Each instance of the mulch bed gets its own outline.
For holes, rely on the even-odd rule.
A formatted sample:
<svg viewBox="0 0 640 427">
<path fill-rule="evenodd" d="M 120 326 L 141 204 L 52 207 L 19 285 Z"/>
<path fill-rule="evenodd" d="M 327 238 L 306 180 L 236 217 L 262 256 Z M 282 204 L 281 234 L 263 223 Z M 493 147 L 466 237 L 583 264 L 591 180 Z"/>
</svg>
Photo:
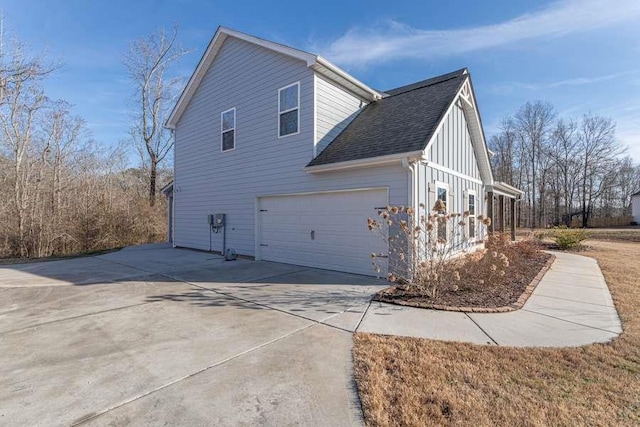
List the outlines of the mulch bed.
<svg viewBox="0 0 640 427">
<path fill-rule="evenodd" d="M 488 283 L 479 284 L 477 272 L 471 271 L 464 272 L 459 289 L 455 290 L 453 286 L 444 286 L 435 299 L 419 293 L 414 286 L 397 284 L 380 291 L 372 298 L 376 301 L 400 305 L 452 311 L 479 312 L 499 312 L 512 311 L 520 308 L 524 303 L 556 257 L 541 250 L 525 257 L 513 258 L 503 277 Z"/>
</svg>

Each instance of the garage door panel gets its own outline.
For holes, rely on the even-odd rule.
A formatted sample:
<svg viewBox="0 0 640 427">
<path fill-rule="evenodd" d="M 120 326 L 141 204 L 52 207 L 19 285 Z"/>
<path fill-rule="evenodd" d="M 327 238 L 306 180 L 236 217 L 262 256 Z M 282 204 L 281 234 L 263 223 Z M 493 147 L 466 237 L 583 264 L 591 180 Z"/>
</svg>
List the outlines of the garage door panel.
<svg viewBox="0 0 640 427">
<path fill-rule="evenodd" d="M 258 245 L 260 245 L 261 259 L 370 275 L 375 275 L 371 262 L 370 252 L 386 252 L 385 242 L 367 229 L 367 218 L 376 216 L 376 207 L 385 206 L 388 200 L 388 193 L 386 189 L 377 189 L 315 194 L 270 197 L 260 198 Z"/>
</svg>

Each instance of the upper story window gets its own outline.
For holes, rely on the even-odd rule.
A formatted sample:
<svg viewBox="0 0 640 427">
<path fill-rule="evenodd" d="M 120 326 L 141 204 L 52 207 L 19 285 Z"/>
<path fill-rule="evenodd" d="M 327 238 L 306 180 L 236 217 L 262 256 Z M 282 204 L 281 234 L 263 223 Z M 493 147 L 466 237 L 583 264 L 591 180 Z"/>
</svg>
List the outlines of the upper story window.
<svg viewBox="0 0 640 427">
<path fill-rule="evenodd" d="M 221 113 L 221 138 L 222 144 L 221 149 L 223 152 L 235 149 L 235 138 L 236 116 L 236 111 L 235 107 Z"/>
<path fill-rule="evenodd" d="M 297 82 L 293 84 L 279 89 L 278 93 L 279 131 L 278 136 L 283 137 L 289 135 L 297 134 L 299 131 L 299 119 L 300 83 Z"/>
</svg>

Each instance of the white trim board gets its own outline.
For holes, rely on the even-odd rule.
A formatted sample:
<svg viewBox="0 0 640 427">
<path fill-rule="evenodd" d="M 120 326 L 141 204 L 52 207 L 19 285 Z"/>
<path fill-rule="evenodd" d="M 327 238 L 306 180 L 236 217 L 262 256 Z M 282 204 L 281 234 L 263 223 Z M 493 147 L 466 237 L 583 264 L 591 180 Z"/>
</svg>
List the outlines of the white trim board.
<svg viewBox="0 0 640 427">
<path fill-rule="evenodd" d="M 423 151 L 415 151 L 417 152 L 402 153 L 355 160 L 310 166 L 307 166 L 303 169 L 308 173 L 319 173 L 352 168 L 361 167 L 379 166 L 385 164 L 399 163 L 404 159 L 413 160 L 417 160 L 422 158 Z"/>
<path fill-rule="evenodd" d="M 466 180 L 478 184 L 483 185 L 482 181 L 476 178 L 467 175 L 446 167 L 442 166 L 431 161 L 423 161 L 422 163 L 431 168 Z"/>
<path fill-rule="evenodd" d="M 220 135 L 221 139 L 220 144 L 221 152 L 224 153 L 236 150 L 237 132 L 237 114 L 236 107 L 231 108 L 226 110 L 220 113 Z M 233 147 L 225 150 L 224 147 L 224 134 L 233 130 Z M 233 127 L 229 129 L 224 130 L 224 114 L 233 111 Z"/>
<path fill-rule="evenodd" d="M 280 88 L 277 91 L 278 102 L 277 121 L 277 129 L 278 139 L 279 139 L 299 134 L 301 132 L 300 115 L 300 111 L 301 83 L 302 82 L 298 81 Z M 281 115 L 294 111 L 294 109 L 297 113 L 297 128 L 296 132 L 281 135 L 280 120 Z M 295 108 L 291 108 L 283 111 L 280 110 L 281 105 L 280 104 L 281 92 L 297 85 L 297 103 Z"/>
<path fill-rule="evenodd" d="M 454 107 L 461 108 L 467 121 L 468 128 L 472 144 L 480 172 L 487 184 L 493 184 L 493 176 L 485 139 L 478 113 L 477 105 L 475 99 L 469 74 L 465 74 L 465 80 L 441 119 L 423 151 L 425 159 L 431 147 L 437 138 L 438 134 L 442 131 L 443 126 Z M 460 99 L 464 100 L 459 107 L 458 104 Z M 473 117 L 470 117 L 471 113 L 469 110 L 473 110 Z M 467 99 L 462 95 L 466 92 Z"/>
</svg>

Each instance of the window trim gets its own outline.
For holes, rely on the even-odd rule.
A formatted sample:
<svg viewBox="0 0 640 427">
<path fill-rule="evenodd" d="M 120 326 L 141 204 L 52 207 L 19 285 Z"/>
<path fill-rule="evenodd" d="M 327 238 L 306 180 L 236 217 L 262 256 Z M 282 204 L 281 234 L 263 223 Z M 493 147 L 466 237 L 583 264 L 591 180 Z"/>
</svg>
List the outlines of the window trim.
<svg viewBox="0 0 640 427">
<path fill-rule="evenodd" d="M 278 100 L 277 121 L 277 125 L 278 139 L 287 137 L 299 134 L 301 125 L 300 124 L 300 81 L 296 82 L 283 87 L 279 88 L 277 94 Z M 280 118 L 282 114 L 290 112 L 296 110 L 297 110 L 297 132 L 291 133 L 285 135 L 281 135 Z M 280 106 L 281 92 L 293 86 L 297 86 L 297 105 L 295 108 L 291 108 L 287 110 L 281 111 Z"/>
<path fill-rule="evenodd" d="M 443 188 L 446 192 L 445 205 L 445 212 L 451 212 L 451 207 L 446 205 L 450 204 L 449 203 L 450 195 L 450 184 L 440 181 L 435 181 L 435 188 L 433 204 L 433 207 L 438 199 L 438 190 Z M 444 223 L 445 231 L 445 235 L 444 239 L 448 244 L 449 240 L 448 238 L 449 236 L 449 223 Z M 436 238 L 439 238 L 439 223 L 434 227 L 436 230 Z"/>
<path fill-rule="evenodd" d="M 432 206 L 433 207 L 438 199 L 438 189 L 440 188 L 445 189 L 447 193 L 447 197 L 445 198 L 449 199 L 450 193 L 450 185 L 447 183 L 439 181 L 435 181 L 435 190 L 434 194 L 435 194 Z M 446 209 L 445 213 L 450 211 L 450 206 L 446 206 L 450 202 L 447 200 L 445 200 L 445 204 Z"/>
<path fill-rule="evenodd" d="M 223 153 L 236 150 L 236 139 L 237 117 L 236 106 L 226 110 L 220 113 L 220 124 L 221 146 L 221 152 Z M 229 112 L 233 110 L 233 127 L 230 129 L 224 129 L 224 122 L 223 118 L 224 114 Z M 224 133 L 228 132 L 233 131 L 233 148 L 224 149 Z"/>
<path fill-rule="evenodd" d="M 478 207 L 478 199 L 476 190 L 471 189 L 467 189 L 465 193 L 465 210 L 470 212 L 469 206 L 470 208 L 469 199 L 472 194 L 474 198 L 474 215 L 469 214 L 469 218 L 474 217 L 474 225 L 477 227 Z M 477 238 L 477 228 L 474 231 L 474 235 L 472 238 L 470 233 L 471 225 L 470 221 L 467 219 L 467 228 L 466 226 L 467 238 L 471 241 L 475 241 Z"/>
</svg>

